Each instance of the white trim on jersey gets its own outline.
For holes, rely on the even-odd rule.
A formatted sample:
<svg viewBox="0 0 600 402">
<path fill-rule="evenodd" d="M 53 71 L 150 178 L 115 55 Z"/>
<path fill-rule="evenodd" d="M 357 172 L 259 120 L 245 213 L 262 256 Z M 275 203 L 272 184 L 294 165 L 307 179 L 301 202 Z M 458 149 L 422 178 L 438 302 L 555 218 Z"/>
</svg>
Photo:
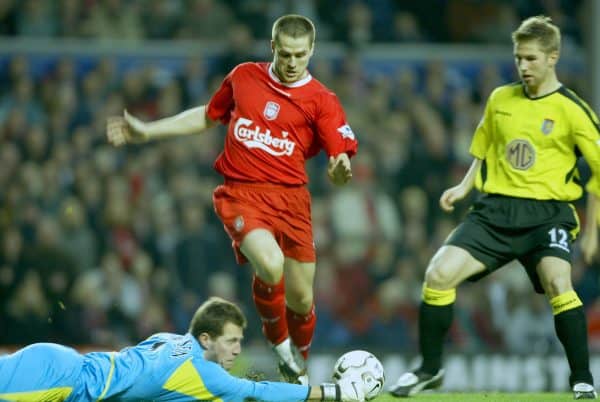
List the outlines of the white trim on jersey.
<svg viewBox="0 0 600 402">
<path fill-rule="evenodd" d="M 292 88 L 303 86 L 312 80 L 312 75 L 307 71 L 308 75 L 304 78 L 292 83 L 284 83 L 280 81 L 280 80 L 275 74 L 273 70 L 273 64 L 271 63 L 270 62 L 268 70 L 269 76 L 272 80 L 281 85 Z"/>
</svg>

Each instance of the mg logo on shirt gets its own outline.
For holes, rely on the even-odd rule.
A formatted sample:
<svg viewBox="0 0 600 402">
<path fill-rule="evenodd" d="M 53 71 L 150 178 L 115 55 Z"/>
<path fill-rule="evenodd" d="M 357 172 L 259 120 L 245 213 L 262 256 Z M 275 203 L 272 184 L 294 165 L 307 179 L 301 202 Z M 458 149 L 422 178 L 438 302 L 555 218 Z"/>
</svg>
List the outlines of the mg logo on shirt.
<svg viewBox="0 0 600 402">
<path fill-rule="evenodd" d="M 527 141 L 518 139 L 511 142 L 506 146 L 506 157 L 509 162 L 513 168 L 520 170 L 527 170 L 534 164 L 535 160 L 535 150 L 531 144 Z"/>
<path fill-rule="evenodd" d="M 234 128 L 234 135 L 236 139 L 244 144 L 247 148 L 251 149 L 258 148 L 274 156 L 292 155 L 296 144 L 292 141 L 286 138 L 290 134 L 283 130 L 281 134 L 283 138 L 273 137 L 269 129 L 262 130 L 260 126 L 254 124 L 252 120 L 240 117 L 235 123 Z"/>
<path fill-rule="evenodd" d="M 263 112 L 264 117 L 268 120 L 273 120 L 277 118 L 280 108 L 279 104 L 276 103 L 271 101 L 268 101 L 265 106 L 265 108 Z"/>
</svg>

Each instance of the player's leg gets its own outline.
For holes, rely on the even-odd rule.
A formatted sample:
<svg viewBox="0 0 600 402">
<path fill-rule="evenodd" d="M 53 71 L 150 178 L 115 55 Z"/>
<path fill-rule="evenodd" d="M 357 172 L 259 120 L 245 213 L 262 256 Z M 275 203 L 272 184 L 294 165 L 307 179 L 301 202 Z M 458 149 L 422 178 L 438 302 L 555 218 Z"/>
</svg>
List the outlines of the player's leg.
<svg viewBox="0 0 600 402">
<path fill-rule="evenodd" d="M 484 265 L 465 250 L 459 247 L 450 245 L 443 247 L 434 255 L 426 271 L 419 316 L 419 343 L 423 360 L 420 371 L 431 374 L 437 373 L 441 369 L 442 348 L 446 335 L 451 325 L 453 317 L 453 307 L 456 296 L 456 287 L 467 278 L 484 270 Z"/>
<path fill-rule="evenodd" d="M 313 289 L 315 273 L 315 262 L 301 262 L 294 259 L 285 257 L 284 272 L 286 295 L 286 313 L 290 337 L 305 359 L 308 357 L 309 349 L 312 341 L 316 320 L 314 308 Z"/>
<path fill-rule="evenodd" d="M 213 194 L 215 210 L 232 240 L 238 262 L 249 261 L 254 269 L 253 290 L 253 298 L 263 323 L 263 331 L 282 361 L 296 373 L 296 377 L 303 372 L 304 368 L 297 365 L 293 356 L 293 346 L 288 337 L 288 326 L 286 318 L 284 272 L 284 254 L 295 258 L 297 251 L 301 257 L 308 256 L 308 261 L 315 261 L 315 255 L 310 224 L 310 196 L 304 186 L 296 189 L 280 188 L 268 185 L 249 185 L 238 183 L 218 187 Z M 302 236 L 302 240 L 298 242 L 286 237 L 281 233 Z M 309 254 L 305 249 L 309 246 Z M 304 236 L 307 231 L 310 236 Z M 297 242 L 303 247 L 297 247 Z M 296 232 L 292 228 L 299 228 Z"/>
<path fill-rule="evenodd" d="M 440 248 L 429 263 L 425 276 L 422 294 L 422 300 L 419 311 L 419 343 L 422 360 L 421 367 L 414 372 L 409 372 L 402 375 L 391 389 L 391 393 L 396 396 L 411 396 L 425 389 L 440 387 L 443 378 L 442 361 L 443 344 L 453 319 L 453 307 L 456 296 L 456 287 L 467 278 L 484 271 L 484 265 L 464 249 L 449 244 Z"/>
<path fill-rule="evenodd" d="M 593 387 L 593 378 L 589 366 L 589 355 L 586 316 L 581 301 L 572 286 L 571 277 L 571 265 L 567 260 L 553 256 L 546 256 L 541 259 L 537 266 L 537 271 L 542 286 L 550 302 L 554 317 L 555 329 L 558 337 L 565 350 L 571 373 L 569 379 L 570 384 L 575 394 L 576 399 L 596 399 L 596 393 Z"/>
<path fill-rule="evenodd" d="M 284 272 L 284 259 L 283 254 L 276 240 L 270 232 L 264 229 L 255 229 L 247 234 L 241 244 L 240 250 L 250 262 L 255 272 L 253 280 L 253 299 L 262 321 L 263 332 L 271 344 L 279 359 L 279 369 L 285 381 L 296 383 L 308 384 L 304 359 L 288 336 L 288 313 L 286 309 L 286 285 L 283 278 Z"/>
<path fill-rule="evenodd" d="M 77 400 L 77 391 L 75 387 L 81 374 L 83 363 L 83 357 L 74 350 L 61 345 L 45 343 L 37 343 L 24 348 L 14 353 L 0 358 L 0 400 L 37 401 L 45 400 L 64 401 L 71 397 L 71 400 Z"/>
<path fill-rule="evenodd" d="M 279 234 L 278 241 L 284 256 L 284 273 L 286 306 L 286 320 L 291 342 L 278 345 L 275 349 L 284 365 L 280 365 L 281 371 L 287 381 L 303 383 L 308 383 L 305 367 L 305 359 L 307 358 L 315 327 L 316 319 L 313 303 L 313 287 L 315 272 L 316 253 L 313 238 L 310 207 L 310 195 L 305 187 L 289 190 L 285 195 L 286 203 L 277 210 L 279 218 L 275 224 Z M 292 367 L 291 375 L 286 375 L 285 366 Z"/>
<path fill-rule="evenodd" d="M 556 333 L 565 350 L 571 372 L 569 380 L 576 399 L 596 398 L 596 393 L 593 387 L 593 380 L 589 367 L 589 358 L 586 317 L 581 301 L 573 288 L 571 278 L 571 262 L 572 246 L 579 228 L 578 218 L 572 205 L 560 202 L 538 202 L 539 205 L 529 209 L 531 215 L 543 224 L 528 234 L 520 242 L 526 253 L 524 257 L 524 265 L 537 293 L 545 293 L 552 307 Z"/>
<path fill-rule="evenodd" d="M 263 332 L 272 345 L 278 345 L 288 338 L 288 331 L 286 319 L 285 296 L 285 287 L 283 279 L 284 265 L 284 256 L 276 240 L 270 231 L 258 228 L 251 231 L 245 236 L 240 246 L 241 251 L 253 267 L 254 275 L 252 287 L 253 299 L 262 321 Z"/>
<path fill-rule="evenodd" d="M 238 264 L 250 262 L 252 266 L 254 275 L 252 286 L 253 299 L 262 321 L 263 332 L 268 340 L 275 345 L 280 343 L 288 337 L 287 324 L 285 318 L 285 303 L 284 286 L 282 277 L 284 260 L 283 254 L 272 232 L 273 225 L 272 218 L 278 214 L 270 209 L 272 202 L 265 203 L 265 198 L 270 197 L 271 192 L 265 192 L 263 188 L 241 183 L 233 183 L 217 187 L 213 194 L 213 203 L 216 212 L 232 242 Z"/>
<path fill-rule="evenodd" d="M 296 377 L 298 382 L 304 384 L 308 383 L 305 360 L 307 359 L 312 341 L 316 322 L 316 316 L 314 307 L 313 290 L 313 286 L 315 274 L 315 262 L 301 262 L 292 258 L 286 257 L 284 267 L 285 292 L 286 300 L 286 318 L 289 333 L 292 343 L 291 352 L 295 363 L 301 371 L 295 374 L 287 375 L 287 377 Z M 286 353 L 280 353 L 284 356 L 290 356 Z M 283 367 L 281 371 L 286 371 Z"/>
</svg>

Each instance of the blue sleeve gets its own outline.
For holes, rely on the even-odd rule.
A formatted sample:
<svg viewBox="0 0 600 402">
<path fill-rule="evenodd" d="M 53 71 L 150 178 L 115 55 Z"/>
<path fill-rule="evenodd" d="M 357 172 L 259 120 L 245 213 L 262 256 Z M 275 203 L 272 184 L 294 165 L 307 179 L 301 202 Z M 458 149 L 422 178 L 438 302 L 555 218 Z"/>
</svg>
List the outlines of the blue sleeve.
<svg viewBox="0 0 600 402">
<path fill-rule="evenodd" d="M 257 382 L 252 381 L 235 377 L 231 375 L 220 366 L 216 364 L 203 364 L 198 369 L 203 379 L 207 390 L 215 396 L 225 401 L 241 402 L 248 398 L 266 402 L 297 402 L 306 401 L 309 395 L 310 387 L 301 385 L 267 381 Z"/>
</svg>

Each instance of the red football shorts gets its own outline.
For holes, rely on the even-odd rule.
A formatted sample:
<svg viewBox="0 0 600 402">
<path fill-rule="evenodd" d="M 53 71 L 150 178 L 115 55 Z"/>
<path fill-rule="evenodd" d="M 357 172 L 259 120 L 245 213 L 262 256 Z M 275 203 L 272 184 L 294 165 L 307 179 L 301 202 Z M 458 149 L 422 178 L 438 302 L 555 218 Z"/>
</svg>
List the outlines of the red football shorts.
<svg viewBox="0 0 600 402">
<path fill-rule="evenodd" d="M 260 228 L 268 230 L 272 233 L 285 256 L 301 262 L 316 262 L 316 255 L 312 233 L 310 193 L 305 186 L 290 186 L 262 183 L 249 183 L 226 180 L 225 184 L 218 186 L 213 193 L 213 202 L 215 211 L 223 224 L 226 231 L 232 240 L 232 246 L 235 252 L 237 263 L 242 264 L 248 261 L 240 250 L 240 245 L 246 234 L 255 229 Z"/>
</svg>

